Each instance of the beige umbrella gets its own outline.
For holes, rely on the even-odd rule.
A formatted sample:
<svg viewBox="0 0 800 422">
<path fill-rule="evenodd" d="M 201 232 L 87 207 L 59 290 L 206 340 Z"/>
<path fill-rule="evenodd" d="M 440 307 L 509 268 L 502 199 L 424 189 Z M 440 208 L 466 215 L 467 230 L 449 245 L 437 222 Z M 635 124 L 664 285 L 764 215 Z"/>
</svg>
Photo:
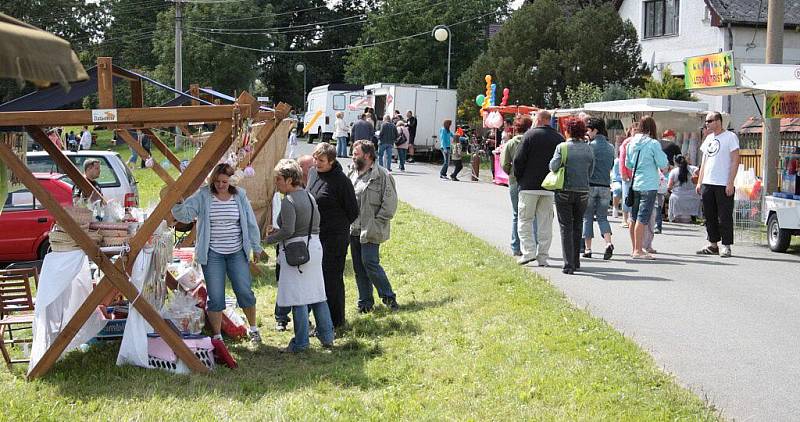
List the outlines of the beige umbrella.
<svg viewBox="0 0 800 422">
<path fill-rule="evenodd" d="M 69 42 L 50 33 L 20 21 L 4 14 L 0 13 L 0 78 L 8 78 L 15 79 L 21 84 L 28 80 L 41 87 L 54 83 L 58 83 L 68 89 L 69 83 L 88 79 L 88 75 L 71 47 Z"/>
</svg>

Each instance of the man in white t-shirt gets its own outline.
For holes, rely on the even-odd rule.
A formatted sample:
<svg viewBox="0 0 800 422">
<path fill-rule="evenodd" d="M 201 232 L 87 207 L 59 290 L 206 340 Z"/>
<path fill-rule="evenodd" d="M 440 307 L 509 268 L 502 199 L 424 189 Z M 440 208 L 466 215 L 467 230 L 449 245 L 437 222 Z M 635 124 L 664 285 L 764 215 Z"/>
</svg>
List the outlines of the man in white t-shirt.
<svg viewBox="0 0 800 422">
<path fill-rule="evenodd" d="M 705 124 L 709 134 L 701 145 L 702 161 L 699 172 L 699 182 L 697 186 L 697 192 L 701 194 L 709 244 L 696 253 L 702 255 L 719 255 L 723 257 L 730 257 L 733 240 L 734 179 L 740 162 L 738 137 L 733 133 L 724 129 L 721 114 L 717 112 L 709 112 L 706 117 Z M 716 244 L 721 241 L 721 248 Z"/>
<path fill-rule="evenodd" d="M 83 150 L 87 150 L 91 149 L 92 143 L 92 136 L 90 132 L 89 131 L 87 126 L 84 126 L 81 136 L 80 143 L 80 149 Z"/>
</svg>

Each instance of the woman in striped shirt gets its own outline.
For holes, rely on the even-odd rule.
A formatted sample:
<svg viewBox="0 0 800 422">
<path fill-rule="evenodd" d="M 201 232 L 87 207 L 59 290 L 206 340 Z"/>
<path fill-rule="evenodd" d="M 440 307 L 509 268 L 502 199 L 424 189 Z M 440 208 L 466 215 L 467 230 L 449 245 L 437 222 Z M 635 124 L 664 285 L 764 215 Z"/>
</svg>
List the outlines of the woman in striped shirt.
<svg viewBox="0 0 800 422">
<path fill-rule="evenodd" d="M 238 304 L 243 310 L 250 325 L 249 335 L 252 343 L 261 344 L 261 337 L 256 325 L 256 299 L 251 287 L 251 275 L 248 261 L 251 254 L 253 263 L 257 262 L 262 251 L 260 233 L 252 208 L 243 189 L 230 185 L 229 179 L 234 173 L 234 167 L 225 163 L 216 165 L 210 176 L 208 185 L 202 187 L 184 202 L 180 202 L 172 208 L 172 215 L 180 222 L 189 223 L 197 218 L 197 239 L 195 247 L 195 259 L 202 267 L 208 292 L 207 312 L 214 338 L 221 341 L 221 330 L 222 312 L 225 308 L 225 283 L 226 275 L 230 279 Z"/>
</svg>

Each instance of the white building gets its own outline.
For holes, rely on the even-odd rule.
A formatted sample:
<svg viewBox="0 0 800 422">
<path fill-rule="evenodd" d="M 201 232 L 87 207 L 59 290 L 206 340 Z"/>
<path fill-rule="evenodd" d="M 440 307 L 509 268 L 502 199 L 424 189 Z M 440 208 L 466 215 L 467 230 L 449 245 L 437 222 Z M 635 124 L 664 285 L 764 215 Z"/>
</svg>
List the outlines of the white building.
<svg viewBox="0 0 800 422">
<path fill-rule="evenodd" d="M 687 57 L 732 50 L 736 69 L 742 63 L 765 63 L 767 0 L 617 0 L 616 6 L 621 17 L 630 20 L 636 28 L 642 49 L 642 60 L 650 66 L 656 76 L 668 66 L 674 76 L 684 76 L 683 60 Z M 732 127 L 738 129 L 751 115 L 757 115 L 758 111 L 752 98 L 743 96 L 720 97 L 696 95 L 700 100 L 709 104 L 710 109 L 728 112 L 731 116 Z M 800 27 L 800 2 L 790 0 L 785 2 L 785 18 L 783 62 L 787 64 L 800 64 L 800 33 L 795 29 Z"/>
</svg>

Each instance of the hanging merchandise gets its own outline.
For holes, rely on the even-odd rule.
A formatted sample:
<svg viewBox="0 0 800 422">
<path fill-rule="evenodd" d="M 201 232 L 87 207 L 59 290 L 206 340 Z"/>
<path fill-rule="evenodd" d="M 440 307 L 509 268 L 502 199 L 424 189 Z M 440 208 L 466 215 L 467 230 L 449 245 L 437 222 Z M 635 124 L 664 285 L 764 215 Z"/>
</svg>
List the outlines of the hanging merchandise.
<svg viewBox="0 0 800 422">
<path fill-rule="evenodd" d="M 255 169 L 251 166 L 249 165 L 244 169 L 244 173 L 245 177 L 255 177 L 256 171 L 255 173 Z"/>
<path fill-rule="evenodd" d="M 27 162 L 26 153 L 27 155 L 27 145 L 28 139 L 23 133 L 17 132 L 8 132 L 4 133 L 0 133 L 0 142 L 11 148 L 14 153 L 19 159 L 23 163 Z M 10 176 L 10 184 L 20 184 L 21 182 L 15 174 L 11 173 Z"/>
<path fill-rule="evenodd" d="M 484 120 L 484 127 L 489 128 L 498 129 L 503 127 L 504 120 L 501 114 L 496 111 L 494 111 L 487 114 Z"/>
</svg>

